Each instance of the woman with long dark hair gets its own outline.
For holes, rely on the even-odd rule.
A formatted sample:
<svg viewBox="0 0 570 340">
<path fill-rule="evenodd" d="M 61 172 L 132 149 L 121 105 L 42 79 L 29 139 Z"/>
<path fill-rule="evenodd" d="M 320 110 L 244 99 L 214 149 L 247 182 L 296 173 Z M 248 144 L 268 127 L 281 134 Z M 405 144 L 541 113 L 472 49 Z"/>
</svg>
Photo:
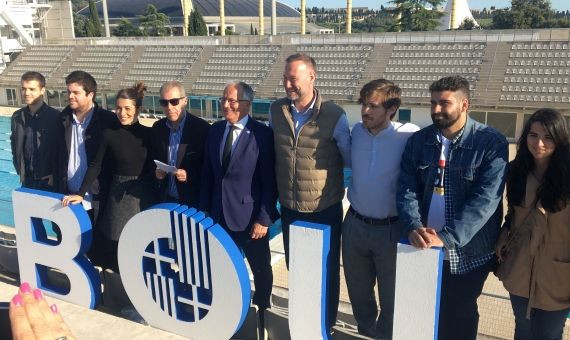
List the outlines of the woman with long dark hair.
<svg viewBox="0 0 570 340">
<path fill-rule="evenodd" d="M 153 204 L 155 200 L 154 189 L 152 179 L 154 168 L 149 152 L 150 148 L 150 127 L 143 126 L 138 120 L 146 87 L 141 81 L 133 87 L 120 90 L 116 97 L 116 113 L 119 123 L 103 131 L 102 141 L 95 159 L 90 164 L 78 194 L 65 196 L 63 200 L 63 205 L 80 203 L 88 189 L 99 174 L 103 160 L 107 155 L 111 158 L 113 167 L 112 171 L 113 177 L 110 187 L 108 200 L 102 215 L 94 229 L 94 241 L 89 255 L 93 263 L 118 272 L 117 253 L 118 240 L 125 225 L 131 217 Z"/>
<path fill-rule="evenodd" d="M 570 310 L 570 158 L 569 133 L 566 120 L 558 111 L 551 109 L 539 109 L 526 122 L 518 144 L 518 150 L 515 159 L 510 163 L 507 178 L 507 187 L 508 213 L 496 247 L 496 252 L 500 263 L 497 274 L 509 293 L 515 319 L 515 339 L 561 339 L 565 322 Z"/>
</svg>

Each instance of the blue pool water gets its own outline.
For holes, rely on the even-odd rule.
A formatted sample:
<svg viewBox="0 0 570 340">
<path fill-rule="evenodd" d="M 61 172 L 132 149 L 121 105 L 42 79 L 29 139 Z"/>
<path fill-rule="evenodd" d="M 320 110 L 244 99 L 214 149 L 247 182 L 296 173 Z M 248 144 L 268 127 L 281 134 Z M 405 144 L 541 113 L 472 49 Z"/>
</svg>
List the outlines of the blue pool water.
<svg viewBox="0 0 570 340">
<path fill-rule="evenodd" d="M 10 117 L 0 116 L 0 224 L 13 227 L 14 225 L 11 194 L 14 189 L 20 186 L 19 179 L 13 166 L 10 144 Z"/>
</svg>

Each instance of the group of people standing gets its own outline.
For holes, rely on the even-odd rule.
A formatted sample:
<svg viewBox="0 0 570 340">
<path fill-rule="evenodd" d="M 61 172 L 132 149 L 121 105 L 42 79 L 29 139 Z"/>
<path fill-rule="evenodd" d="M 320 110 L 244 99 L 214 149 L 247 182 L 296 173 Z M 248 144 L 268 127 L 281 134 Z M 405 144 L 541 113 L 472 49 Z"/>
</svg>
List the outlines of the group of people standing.
<svg viewBox="0 0 570 340">
<path fill-rule="evenodd" d="M 430 85 L 432 125 L 420 130 L 415 124 L 392 122 L 401 104 L 401 89 L 391 81 L 380 79 L 369 82 L 360 91 L 362 121 L 350 129 L 344 109 L 325 99 L 315 86 L 318 68 L 313 58 L 303 53 L 287 57 L 282 81 L 287 96 L 270 104 L 269 127 L 249 115 L 255 91 L 246 82 L 228 82 L 219 100 L 225 119 L 211 125 L 187 112 L 187 96 L 183 86 L 175 81 L 165 83 L 160 90 L 160 103 L 166 116 L 149 128 L 137 122 L 145 89 L 142 83 L 118 92 L 114 115 L 95 104 L 96 82 L 87 72 L 74 71 L 66 79 L 69 104 L 61 113 L 43 103 L 45 80 L 37 71 L 22 75 L 22 98 L 27 105 L 12 116 L 12 146 L 14 165 L 24 186 L 66 194 L 62 204 L 83 203 L 95 225 L 95 237 L 89 256 L 94 263 L 117 271 L 117 242 L 124 224 L 135 214 L 157 202 L 176 202 L 201 209 L 222 226 L 244 253 L 254 275 L 255 292 L 252 300 L 262 312 L 270 306 L 272 279 L 268 227 L 281 216 L 286 262 L 289 266 L 289 226 L 297 220 L 330 225 L 330 253 L 327 262 L 327 299 L 326 325 L 330 330 L 335 323 L 339 304 L 341 252 L 348 291 L 360 335 L 389 340 L 392 336 L 397 243 L 403 236 L 416 248 L 441 247 L 445 250 L 439 320 L 439 339 L 476 339 L 479 316 L 477 302 L 487 276 L 499 259 L 496 272 L 510 293 L 516 322 L 515 339 L 560 339 L 570 307 L 570 165 L 569 133 L 566 119 L 555 110 L 543 109 L 533 114 L 525 124 L 514 162 L 508 163 L 508 142 L 499 132 L 469 117 L 470 90 L 468 81 L 459 76 L 444 77 Z M 343 219 L 344 167 L 353 169 L 348 189 L 349 210 Z M 502 197 L 506 180 L 508 211 L 503 228 Z M 169 174 L 153 165 L 155 159 L 178 169 Z M 373 292 L 377 285 L 380 308 Z"/>
</svg>

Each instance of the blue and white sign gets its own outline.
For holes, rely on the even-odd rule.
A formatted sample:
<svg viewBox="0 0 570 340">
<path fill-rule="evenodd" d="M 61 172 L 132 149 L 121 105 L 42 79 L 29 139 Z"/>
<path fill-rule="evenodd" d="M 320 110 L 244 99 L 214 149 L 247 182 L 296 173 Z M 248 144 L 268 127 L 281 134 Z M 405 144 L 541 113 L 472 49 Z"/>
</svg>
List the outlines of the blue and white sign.
<svg viewBox="0 0 570 340">
<path fill-rule="evenodd" d="M 220 226 L 195 209 L 173 204 L 160 204 L 138 214 L 129 221 L 122 232 L 118 249 L 118 258 L 122 281 L 128 296 L 139 313 L 151 325 L 180 335 L 197 339 L 229 339 L 239 328 L 245 319 L 249 305 L 251 291 L 248 273 L 241 253 L 229 236 Z"/>
<path fill-rule="evenodd" d="M 195 209 L 175 204 L 159 204 L 132 217 L 123 229 L 118 246 L 118 260 L 121 279 L 129 298 L 140 315 L 152 326 L 193 339 L 229 339 L 243 324 L 250 304 L 251 290 L 247 269 L 241 252 L 222 227 Z M 82 205 L 61 206 L 62 195 L 22 188 L 13 191 L 13 203 L 18 245 L 20 278 L 54 297 L 91 308 L 96 306 L 101 295 L 99 275 L 84 255 L 91 245 L 91 223 Z M 327 259 L 329 255 L 330 226 L 296 221 L 290 228 L 289 323 L 290 336 L 294 339 L 330 339 L 326 326 L 327 294 Z M 398 244 L 394 325 L 394 339 L 436 339 L 437 334 L 443 253 L 441 249 L 418 250 L 408 245 Z M 69 279 L 70 289 L 65 291 L 50 282 L 47 273 L 51 267 L 60 271 Z M 47 236 L 42 220 L 57 224 L 61 232 L 61 241 Z M 417 285 L 418 277 L 423 281 Z"/>
<path fill-rule="evenodd" d="M 437 247 L 426 249 L 419 249 L 407 244 L 399 243 L 397 247 L 397 254 L 395 300 L 393 331 L 393 338 L 405 340 L 436 340 L 438 336 L 439 308 L 441 285 L 443 273 L 443 249 Z"/>
<path fill-rule="evenodd" d="M 290 225 L 290 262 L 289 285 L 289 326 L 291 339 L 330 339 L 326 317 L 328 288 L 327 283 L 327 261 L 330 251 L 330 241 L 331 227 L 326 225 L 297 221 Z"/>
<path fill-rule="evenodd" d="M 91 223 L 87 214 L 81 205 L 74 205 L 64 208 L 60 202 L 64 195 L 25 188 L 21 188 L 13 191 L 12 197 L 18 247 L 19 274 L 21 282 L 28 282 L 33 286 L 40 288 L 53 297 L 90 308 L 95 308 L 100 298 L 101 292 L 99 274 L 87 259 L 85 254 L 91 245 L 92 237 Z M 67 276 L 70 283 L 70 291 L 65 291 L 48 279 L 48 272 L 50 268 L 57 269 Z M 42 220 L 50 221 L 58 226 L 63 236 L 60 242 L 48 237 Z"/>
</svg>

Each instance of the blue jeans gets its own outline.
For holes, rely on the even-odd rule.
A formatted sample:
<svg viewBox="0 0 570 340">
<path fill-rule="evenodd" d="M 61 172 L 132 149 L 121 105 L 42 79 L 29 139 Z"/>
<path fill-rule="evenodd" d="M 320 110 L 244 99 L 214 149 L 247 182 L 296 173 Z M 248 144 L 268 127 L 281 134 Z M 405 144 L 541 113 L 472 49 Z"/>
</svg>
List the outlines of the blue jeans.
<svg viewBox="0 0 570 340">
<path fill-rule="evenodd" d="M 567 317 L 570 312 L 570 308 L 558 311 L 547 311 L 535 308 L 531 308 L 530 319 L 525 318 L 529 299 L 511 294 L 510 297 L 512 307 L 515 318 L 515 331 L 514 340 L 558 340 L 562 339 L 564 325 Z"/>
</svg>

